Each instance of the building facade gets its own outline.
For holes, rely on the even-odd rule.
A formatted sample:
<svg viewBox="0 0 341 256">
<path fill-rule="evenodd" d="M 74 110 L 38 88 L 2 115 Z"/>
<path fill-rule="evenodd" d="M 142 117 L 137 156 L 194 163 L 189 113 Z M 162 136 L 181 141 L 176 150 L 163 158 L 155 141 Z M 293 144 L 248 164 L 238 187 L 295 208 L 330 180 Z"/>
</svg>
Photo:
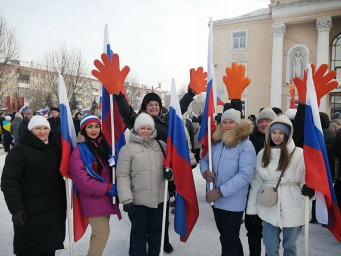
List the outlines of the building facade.
<svg viewBox="0 0 341 256">
<path fill-rule="evenodd" d="M 303 71 L 309 62 L 318 66 L 324 63 L 328 64 L 331 69 L 337 71 L 338 88 L 333 90 L 321 100 L 320 110 L 329 114 L 329 115 L 341 110 L 341 0 L 281 0 L 269 2 L 269 7 L 252 12 L 239 17 L 223 20 L 213 21 L 213 59 L 217 81 L 218 92 L 223 92 L 219 97 L 227 103 L 228 98 L 227 91 L 221 77 L 226 76 L 225 69 L 234 62 L 246 65 L 246 75 L 251 79 L 251 83 L 243 93 L 242 98 L 244 108 L 246 115 L 257 114 L 260 108 L 269 106 L 281 108 L 284 112 L 290 107 L 290 100 L 289 85 L 294 76 L 303 77 Z"/>
</svg>

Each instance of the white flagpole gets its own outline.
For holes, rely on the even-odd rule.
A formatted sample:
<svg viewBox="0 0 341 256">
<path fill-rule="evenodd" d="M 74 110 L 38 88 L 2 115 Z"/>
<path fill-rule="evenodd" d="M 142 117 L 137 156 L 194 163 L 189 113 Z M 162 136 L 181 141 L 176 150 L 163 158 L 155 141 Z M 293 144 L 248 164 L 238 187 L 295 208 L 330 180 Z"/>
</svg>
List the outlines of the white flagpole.
<svg viewBox="0 0 341 256">
<path fill-rule="evenodd" d="M 108 94 L 110 95 L 110 107 L 111 125 L 111 130 L 112 152 L 112 156 L 115 156 L 115 137 L 114 120 L 113 103 L 113 96 L 112 94 Z M 116 176 L 115 167 L 112 167 L 112 183 L 115 184 L 116 184 L 115 178 Z M 117 203 L 116 202 L 116 198 L 114 196 L 113 198 L 113 204 Z"/>
<path fill-rule="evenodd" d="M 165 181 L 164 196 L 163 217 L 162 220 L 162 232 L 161 241 L 160 256 L 163 256 L 164 246 L 164 242 L 165 231 L 166 213 L 167 209 L 168 193 L 168 180 L 166 179 Z M 166 172 L 170 171 L 169 170 L 169 168 L 166 168 Z"/>
<path fill-rule="evenodd" d="M 209 170 L 212 174 L 213 173 L 212 162 L 211 145 L 211 116 L 209 116 L 208 119 L 208 152 L 207 152 L 209 159 Z M 213 190 L 213 182 L 209 182 L 210 188 L 209 186 L 210 190 Z M 214 202 L 211 202 L 211 205 L 214 205 Z"/>
<path fill-rule="evenodd" d="M 65 176 L 65 182 L 67 205 L 67 215 L 68 223 L 69 241 L 69 255 L 72 256 L 73 256 L 73 220 L 71 214 L 71 201 L 69 187 L 69 178 L 66 178 Z M 72 185 L 72 180 L 71 182 L 71 187 Z"/>
<path fill-rule="evenodd" d="M 305 196 L 305 256 L 308 256 L 308 252 L 309 236 L 309 223 L 310 207 L 310 201 L 308 196 Z"/>
</svg>

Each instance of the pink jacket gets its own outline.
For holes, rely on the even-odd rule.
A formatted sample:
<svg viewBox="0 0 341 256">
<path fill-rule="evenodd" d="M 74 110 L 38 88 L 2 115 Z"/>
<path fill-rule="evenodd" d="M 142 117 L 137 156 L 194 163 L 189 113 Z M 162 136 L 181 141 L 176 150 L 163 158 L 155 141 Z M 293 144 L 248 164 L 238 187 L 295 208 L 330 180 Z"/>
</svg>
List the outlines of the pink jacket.
<svg viewBox="0 0 341 256">
<path fill-rule="evenodd" d="M 109 166 L 106 164 L 101 173 L 101 177 L 105 178 L 104 179 L 104 183 L 91 177 L 87 172 L 81 158 L 80 153 L 78 146 L 73 150 L 70 160 L 70 172 L 73 182 L 76 187 L 78 191 L 78 196 L 82 213 L 85 217 L 89 217 L 104 216 L 108 215 L 117 214 L 118 218 L 121 219 L 121 215 L 118 204 L 112 204 L 112 196 L 107 194 L 108 190 L 108 186 L 111 181 L 111 175 Z"/>
</svg>

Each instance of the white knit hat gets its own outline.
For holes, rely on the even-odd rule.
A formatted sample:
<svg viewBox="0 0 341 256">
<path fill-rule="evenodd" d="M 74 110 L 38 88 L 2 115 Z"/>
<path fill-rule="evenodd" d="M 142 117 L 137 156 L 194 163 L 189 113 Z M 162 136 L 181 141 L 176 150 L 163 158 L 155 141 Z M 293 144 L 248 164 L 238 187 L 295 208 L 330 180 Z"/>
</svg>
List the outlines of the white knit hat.
<svg viewBox="0 0 341 256">
<path fill-rule="evenodd" d="M 134 126 L 134 130 L 137 132 L 138 129 L 142 126 L 146 125 L 152 127 L 153 132 L 155 130 L 155 126 L 153 118 L 148 114 L 143 112 L 140 114 L 139 114 L 135 121 Z"/>
<path fill-rule="evenodd" d="M 45 118 L 42 116 L 36 115 L 38 116 L 33 116 L 30 120 L 28 124 L 28 130 L 30 131 L 34 128 L 38 126 L 45 126 L 49 128 L 50 130 L 50 125 L 46 118 Z"/>
<path fill-rule="evenodd" d="M 271 121 L 277 117 L 276 113 L 270 108 L 264 108 L 258 115 L 257 120 L 256 118 L 256 123 L 258 127 L 258 123 L 262 120 L 269 120 Z"/>
<path fill-rule="evenodd" d="M 12 117 L 11 119 L 11 116 L 7 116 L 6 115 L 5 120 L 10 121 L 11 121 Z"/>
<path fill-rule="evenodd" d="M 232 120 L 239 125 L 241 122 L 241 112 L 232 108 L 231 108 L 227 110 L 222 114 L 221 118 L 221 122 L 222 122 L 227 119 Z"/>
</svg>

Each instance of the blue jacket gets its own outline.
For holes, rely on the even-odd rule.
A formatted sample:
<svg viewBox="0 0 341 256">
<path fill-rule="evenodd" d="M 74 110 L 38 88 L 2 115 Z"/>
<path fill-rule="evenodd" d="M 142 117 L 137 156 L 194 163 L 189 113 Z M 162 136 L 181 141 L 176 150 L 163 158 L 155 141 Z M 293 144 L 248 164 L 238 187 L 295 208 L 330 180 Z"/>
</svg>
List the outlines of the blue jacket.
<svg viewBox="0 0 341 256">
<path fill-rule="evenodd" d="M 243 119 L 241 124 L 229 131 L 225 132 L 220 124 L 218 125 L 212 137 L 213 144 L 212 149 L 212 165 L 215 175 L 214 188 L 220 188 L 223 197 L 214 202 L 214 207 L 217 208 L 229 211 L 244 211 L 246 207 L 247 196 L 248 192 L 249 184 L 254 175 L 256 163 L 256 152 L 251 142 L 248 138 L 248 134 L 252 133 L 253 127 L 252 123 Z M 209 169 L 208 155 L 207 153 L 200 163 L 200 169 L 202 174 Z M 207 183 L 208 188 L 209 190 L 209 183 Z"/>
</svg>

